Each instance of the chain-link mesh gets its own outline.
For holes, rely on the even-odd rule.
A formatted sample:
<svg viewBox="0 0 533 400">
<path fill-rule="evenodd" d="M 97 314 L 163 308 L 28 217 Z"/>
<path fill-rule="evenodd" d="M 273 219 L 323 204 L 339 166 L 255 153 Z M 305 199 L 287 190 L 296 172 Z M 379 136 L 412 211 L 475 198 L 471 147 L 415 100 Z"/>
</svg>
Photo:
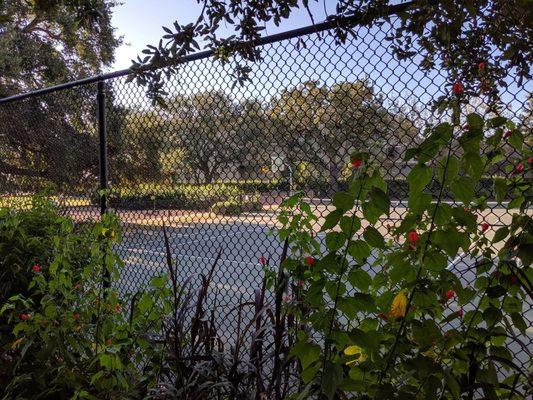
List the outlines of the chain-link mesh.
<svg viewBox="0 0 533 400">
<path fill-rule="evenodd" d="M 431 105 L 447 91 L 445 71 L 422 72 L 416 60 L 400 62 L 394 58 L 387 36 L 393 33 L 394 20 L 378 27 L 358 29 L 358 36 L 339 46 L 327 32 L 278 42 L 261 47 L 263 59 L 252 66 L 251 80 L 235 86 L 231 67 L 207 58 L 183 64 L 166 85 L 168 96 L 166 107 L 152 106 L 142 88 L 121 78 L 106 81 L 108 167 L 110 192 L 107 204 L 118 212 L 122 221 L 124 238 L 117 250 L 126 263 L 119 282 L 121 291 L 135 291 L 153 276 L 165 271 L 165 252 L 162 227 L 166 227 L 182 280 L 191 275 L 207 274 L 219 251 L 223 252 L 213 279 L 211 304 L 215 304 L 223 338 L 231 342 L 236 326 L 236 305 L 253 300 L 253 291 L 261 285 L 263 274 L 259 259 L 263 255 L 273 266 L 278 264 L 282 245 L 271 231 L 276 225 L 281 201 L 297 189 L 303 191 L 319 218 L 316 230 L 332 207 L 329 200 L 335 191 L 345 186 L 349 171 L 349 154 L 356 149 L 369 151 L 375 161 L 380 162 L 393 204 L 389 217 L 380 220 L 380 230 L 385 236 L 406 214 L 407 176 L 412 165 L 403 161 L 406 149 L 422 139 L 425 126 L 441 118 Z M 13 202 L 53 182 L 63 209 L 78 219 L 98 217 L 98 138 L 96 126 L 96 85 L 88 85 L 0 106 L 1 185 L 5 188 L 2 204 Z M 511 75 L 502 96 L 507 116 L 531 129 L 531 81 L 518 88 Z M 489 209 L 477 218 L 490 224 L 490 235 L 501 225 L 510 224 L 510 212 L 493 201 L 492 178 L 504 171 L 496 169 L 482 179 L 477 191 L 489 200 Z M 473 260 L 460 256 L 448 263 L 466 285 L 474 282 Z M 528 362 L 532 336 L 520 337 L 510 348 L 523 365 Z M 481 101 L 471 103 L 470 109 L 485 114 L 486 108 Z M 525 319 L 530 327 L 533 315 L 526 309 Z"/>
</svg>

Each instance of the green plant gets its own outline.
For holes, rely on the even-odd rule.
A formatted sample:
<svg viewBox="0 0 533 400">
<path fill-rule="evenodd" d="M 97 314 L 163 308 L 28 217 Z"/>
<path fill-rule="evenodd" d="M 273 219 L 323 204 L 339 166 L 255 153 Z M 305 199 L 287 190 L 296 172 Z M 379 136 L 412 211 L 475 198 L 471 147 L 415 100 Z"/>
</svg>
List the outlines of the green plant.
<svg viewBox="0 0 533 400">
<path fill-rule="evenodd" d="M 460 121 L 459 102 L 452 103 L 453 122 L 444 122 L 429 128 L 425 140 L 418 146 L 407 151 L 405 159 L 417 162 L 408 175 L 409 191 L 407 213 L 387 238 L 377 229 L 379 218 L 391 211 L 387 185 L 368 153 L 352 154 L 353 172 L 346 189 L 333 195 L 333 210 L 326 217 L 321 229 L 326 234 L 322 248 L 312 224 L 317 218 L 300 193 L 284 201 L 279 236 L 290 243 L 290 256 L 283 265 L 299 285 L 293 285 L 293 293 L 299 305 L 291 311 L 301 327 L 292 354 L 298 358 L 303 369 L 301 377 L 306 386 L 299 397 L 382 399 L 473 399 L 480 390 L 489 399 L 523 399 L 529 395 L 532 387 L 527 373 L 513 358 L 508 345 L 528 328 L 522 316 L 524 305 L 531 304 L 532 288 L 533 220 L 528 211 L 532 198 L 530 176 L 532 165 L 531 150 L 523 146 L 524 134 L 512 121 L 496 115 L 486 120 L 473 112 Z M 477 219 L 477 213 L 487 207 L 486 201 L 475 193 L 476 186 L 488 167 L 503 160 L 503 142 L 509 142 L 518 156 L 505 167 L 507 176 L 494 179 L 494 192 L 496 200 L 513 199 L 507 207 L 512 216 L 510 225 L 497 228 Z M 446 267 L 461 253 L 471 259 L 470 269 L 475 275 L 475 280 L 470 286 Z M 433 179 L 438 180 L 440 188 L 435 198 L 427 189 Z M 445 192 L 450 192 L 456 204 L 443 202 Z M 486 145 L 486 152 L 479 151 L 482 144 Z M 363 220 L 355 214 L 362 211 Z M 495 231 L 491 239 L 489 229 Z"/>
<path fill-rule="evenodd" d="M 210 211 L 213 213 L 223 215 L 239 215 L 245 212 L 250 212 L 257 211 L 261 210 L 261 204 L 259 201 L 259 197 L 258 193 L 253 195 L 249 195 L 241 196 L 236 198 L 232 198 L 228 200 L 214 203 L 211 207 Z"/>
<path fill-rule="evenodd" d="M 6 330 L 2 335 L 0 378 L 0 396 L 5 399 L 97 399 L 114 397 L 123 398 L 141 398 L 155 378 L 148 368 L 143 368 L 143 362 L 153 357 L 158 348 L 150 346 L 145 335 L 158 328 L 163 311 L 159 309 L 157 297 L 141 293 L 132 298 L 130 310 L 126 310 L 127 297 L 119 296 L 117 290 L 109 286 L 108 277 L 115 282 L 121 262 L 113 252 L 112 246 L 120 237 L 118 221 L 112 213 L 104 215 L 101 222 L 76 227 L 70 218 L 61 216 L 44 200 L 38 199 L 30 210 L 16 211 L 4 211 L 2 230 L 4 241 L 2 248 L 9 255 L 3 258 L 4 269 L 16 270 L 22 265 L 23 269 L 12 276 L 15 285 L 11 286 L 0 306 L 0 317 L 11 331 Z M 14 254 L 24 256 L 15 259 Z"/>
<path fill-rule="evenodd" d="M 157 383 L 150 391 L 149 398 L 156 399 L 178 398 L 183 399 L 240 399 L 285 397 L 297 378 L 297 370 L 287 351 L 294 341 L 294 320 L 286 317 L 286 310 L 290 302 L 284 295 L 286 288 L 286 279 L 282 269 L 267 282 L 266 278 L 261 288 L 255 289 L 255 299 L 253 303 L 243 303 L 230 310 L 218 307 L 216 297 L 212 309 L 207 309 L 206 304 L 215 270 L 222 253 L 218 254 L 207 275 L 201 277 L 201 285 L 197 289 L 192 286 L 192 277 L 180 283 L 178 279 L 177 265 L 172 258 L 169 241 L 164 230 L 167 259 L 168 278 L 162 278 L 166 285 L 161 285 L 159 298 L 165 302 L 166 313 L 162 315 L 163 323 L 158 342 L 164 346 L 160 363 Z M 229 314 L 237 313 L 237 331 L 232 343 L 226 343 L 219 337 L 215 311 L 221 311 Z M 253 307 L 252 319 L 247 317 L 246 307 Z M 264 268 L 269 269 L 268 262 L 264 259 Z"/>
</svg>

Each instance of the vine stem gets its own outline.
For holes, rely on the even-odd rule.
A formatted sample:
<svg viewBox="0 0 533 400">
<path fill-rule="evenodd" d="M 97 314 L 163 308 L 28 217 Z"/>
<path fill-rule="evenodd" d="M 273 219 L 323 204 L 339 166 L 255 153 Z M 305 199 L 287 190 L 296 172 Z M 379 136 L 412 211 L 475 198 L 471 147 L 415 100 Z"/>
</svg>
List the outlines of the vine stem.
<svg viewBox="0 0 533 400">
<path fill-rule="evenodd" d="M 422 272 L 426 253 L 430 242 L 430 238 L 435 228 L 435 219 L 438 208 L 442 201 L 442 197 L 444 190 L 446 180 L 446 176 L 449 164 L 452 143 L 454 138 L 450 138 L 448 146 L 448 151 L 445 165 L 443 171 L 442 183 L 439 192 L 433 213 L 432 214 L 430 227 L 426 241 L 422 252 L 419 258 L 419 266 L 415 280 L 415 282 L 419 280 Z M 401 322 L 392 347 L 387 359 L 387 362 L 384 369 L 380 375 L 379 385 L 381 385 L 390 367 L 395 361 L 394 354 L 398 344 L 400 336 L 401 336 L 405 327 L 408 313 L 409 313 L 416 289 L 416 285 L 410 293 L 406 307 L 405 315 Z M 377 391 L 372 398 L 376 400 Z"/>
<path fill-rule="evenodd" d="M 354 209 L 346 247 L 345 247 L 343 259 L 340 271 L 337 280 L 336 291 L 332 313 L 327 334 L 325 338 L 325 343 L 324 356 L 322 366 L 322 372 L 320 382 L 320 387 L 322 387 L 325 367 L 330 355 L 329 346 L 330 348 L 329 338 L 332 332 L 338 303 L 341 280 L 347 266 L 346 258 L 354 227 L 354 222 L 357 217 L 356 214 L 358 210 L 358 205 L 367 175 L 368 167 L 369 163 L 366 163 L 365 174 L 361 181 L 359 190 L 355 200 L 356 203 Z"/>
</svg>

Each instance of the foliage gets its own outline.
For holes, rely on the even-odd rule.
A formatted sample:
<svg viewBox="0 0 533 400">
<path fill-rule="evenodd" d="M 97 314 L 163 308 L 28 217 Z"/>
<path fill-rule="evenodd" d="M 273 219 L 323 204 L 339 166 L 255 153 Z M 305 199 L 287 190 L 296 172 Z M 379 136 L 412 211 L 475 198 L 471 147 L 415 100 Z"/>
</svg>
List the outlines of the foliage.
<svg viewBox="0 0 533 400">
<path fill-rule="evenodd" d="M 165 316 L 160 336 L 164 349 L 157 385 L 150 391 L 149 399 L 167 399 L 171 398 L 220 399 L 285 398 L 296 377 L 293 363 L 289 357 L 289 349 L 295 338 L 289 333 L 294 330 L 294 321 L 286 316 L 287 301 L 283 299 L 286 279 L 282 269 L 264 282 L 262 288 L 255 288 L 255 302 L 240 304 L 230 310 L 217 305 L 216 295 L 211 301 L 215 307 L 206 310 L 211 282 L 222 252 L 218 254 L 207 275 L 201 275 L 201 283 L 197 289 L 193 287 L 192 277 L 180 284 L 178 277 L 177 263 L 173 260 L 167 235 L 164 230 L 169 285 L 160 285 L 161 299 L 166 302 L 165 308 L 170 310 Z M 228 315 L 236 313 L 236 335 L 231 342 L 223 342 L 218 335 L 215 311 Z M 247 307 L 252 307 L 251 319 L 247 318 Z M 273 272 L 265 258 L 264 269 Z M 270 298 L 268 287 L 274 289 L 274 299 Z"/>
<path fill-rule="evenodd" d="M 287 199 L 279 219 L 283 226 L 279 237 L 290 242 L 291 256 L 283 263 L 295 282 L 303 282 L 304 286 L 292 285 L 293 296 L 298 299 L 298 307 L 293 309 L 294 317 L 303 328 L 298 333 L 299 341 L 293 349 L 303 368 L 301 377 L 306 385 L 306 393 L 333 398 L 378 398 L 471 399 L 480 389 L 486 398 L 525 398 L 529 390 L 528 375 L 514 359 L 509 345 L 525 333 L 526 325 L 522 317 L 524 305 L 531 304 L 531 259 L 533 221 L 526 211 L 531 205 L 532 196 L 529 175 L 532 167 L 531 150 L 523 147 L 524 133 L 511 121 L 497 115 L 485 120 L 478 114 L 470 114 L 460 123 L 459 105 L 456 101 L 452 123 L 444 122 L 430 128 L 425 140 L 418 146 L 407 151 L 406 160 L 415 160 L 416 164 L 407 177 L 409 183 L 408 208 L 400 224 L 384 236 L 377 228 L 378 219 L 391 211 L 386 185 L 373 158 L 366 152 L 352 153 L 353 172 L 347 190 L 337 192 L 333 198 L 334 209 L 326 217 L 321 229 L 325 234 L 324 242 L 319 242 L 312 227 L 316 218 L 299 194 Z M 494 180 L 494 191 L 498 201 L 511 196 L 508 210 L 512 215 L 512 224 L 496 229 L 492 237 L 488 237 L 489 223 L 477 220 L 477 214 L 488 206 L 473 190 L 483 173 L 503 156 L 502 146 L 507 141 L 515 148 L 519 157 L 505 166 L 506 177 Z M 471 261 L 475 280 L 471 287 L 447 268 L 449 262 L 461 253 Z M 436 199 L 425 189 L 433 178 L 438 180 L 441 189 Z M 443 203 L 444 191 L 450 191 L 456 203 Z M 451 148 L 456 145 L 461 147 L 460 156 Z M 483 142 L 487 145 L 485 154 L 479 151 Z M 355 214 L 361 210 L 363 220 Z"/>
<path fill-rule="evenodd" d="M 111 65 L 114 60 L 114 50 L 122 43 L 116 36 L 111 25 L 111 14 L 116 2 L 107 0 L 92 0 L 70 1 L 48 0 L 30 1 L 2 0 L 0 6 L 0 98 L 22 92 L 57 84 L 99 73 L 102 67 Z M 14 189 L 29 187 L 40 191 L 43 181 L 69 186 L 79 182 L 86 174 L 96 174 L 98 163 L 98 152 L 97 141 L 91 123 L 94 119 L 94 105 L 79 100 L 85 97 L 95 97 L 94 88 L 87 86 L 53 95 L 44 96 L 6 105 L 0 108 L 0 170 L 3 178 L 15 175 L 19 179 L 11 179 L 7 184 Z M 112 95 L 108 93 L 108 103 L 112 104 Z"/>
<path fill-rule="evenodd" d="M 392 42 L 395 53 L 401 59 L 414 59 L 418 54 L 421 68 L 450 71 L 448 79 L 450 86 L 460 77 L 467 93 L 484 93 L 490 95 L 492 102 L 498 99 L 498 86 L 505 87 L 508 70 L 515 69 L 520 80 L 530 79 L 532 29 L 531 0 L 494 1 L 482 0 L 461 1 L 445 0 L 438 1 L 418 0 L 398 5 L 396 1 L 374 0 L 337 0 L 328 19 L 333 28 L 325 34 L 332 34 L 340 44 L 350 36 L 357 36 L 356 24 L 372 25 L 388 18 L 391 13 L 398 13 L 401 21 L 387 39 Z M 205 47 L 214 49 L 215 57 L 225 63 L 232 61 L 234 65 L 236 82 L 241 84 L 247 80 L 251 71 L 247 61 L 254 62 L 261 58 L 261 50 L 254 45 L 260 39 L 265 28 L 263 23 L 272 22 L 277 26 L 288 20 L 297 8 L 307 9 L 311 22 L 315 23 L 309 1 L 284 0 L 272 2 L 254 2 L 250 3 L 232 2 L 225 4 L 209 0 L 197 0 L 204 7 L 195 23 L 181 24 L 176 21 L 172 27 L 164 27 L 165 33 L 157 46 L 148 46 L 132 65 L 138 83 L 146 87 L 149 96 L 156 102 L 162 102 L 165 95 L 162 70 L 154 69 L 161 67 L 170 74 L 179 70 L 180 66 L 176 63 L 181 57 L 201 48 L 198 43 L 204 41 Z M 228 37 L 219 37 L 220 25 L 228 25 L 235 29 Z M 480 66 L 483 72 L 488 72 L 481 81 L 477 78 Z"/>
<path fill-rule="evenodd" d="M 105 215 L 102 221 L 91 225 L 76 227 L 70 219 L 59 215 L 44 202 L 36 202 L 33 209 L 19 212 L 3 211 L 2 235 L 4 239 L 2 250 L 8 253 L 3 256 L 3 269 L 19 270 L 13 281 L 16 285 L 1 299 L 0 318 L 10 327 L 2 333 L 0 379 L 0 397 L 7 399 L 98 399 L 113 396 L 120 398 L 141 398 L 155 377 L 149 368 L 138 369 L 155 351 L 142 335 L 161 324 L 158 298 L 150 295 L 157 302 L 146 309 L 146 301 L 141 295 L 138 302 L 132 301 L 129 318 L 119 299 L 117 291 L 104 285 L 106 273 L 115 281 L 118 277 L 118 268 L 121 263 L 112 250 L 112 246 L 120 237 L 116 218 L 111 214 Z"/>
<path fill-rule="evenodd" d="M 228 200 L 214 203 L 211 207 L 210 211 L 216 214 L 225 215 L 239 215 L 245 212 L 260 211 L 262 207 L 259 201 L 259 194 L 253 194 L 251 195 L 247 195 L 239 198 L 235 198 Z"/>
<path fill-rule="evenodd" d="M 190 184 L 179 184 L 170 186 L 160 185 L 145 185 L 132 190 L 128 188 L 112 190 L 108 197 L 110 206 L 126 209 L 147 208 L 153 207 L 156 208 L 169 208 L 199 210 L 209 210 L 213 204 L 230 200 L 244 199 L 247 195 L 237 184 L 213 183 L 200 185 Z M 98 198 L 95 196 L 94 201 L 96 202 Z"/>
</svg>

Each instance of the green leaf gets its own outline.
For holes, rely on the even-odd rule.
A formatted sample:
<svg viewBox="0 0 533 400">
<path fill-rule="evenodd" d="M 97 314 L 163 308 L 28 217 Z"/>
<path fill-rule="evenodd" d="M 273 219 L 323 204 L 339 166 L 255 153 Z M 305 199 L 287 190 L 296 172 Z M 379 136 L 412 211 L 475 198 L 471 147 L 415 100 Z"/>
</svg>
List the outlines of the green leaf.
<svg viewBox="0 0 533 400">
<path fill-rule="evenodd" d="M 343 233 L 348 237 L 350 237 L 350 238 L 360 229 L 361 225 L 360 219 L 357 216 L 354 215 L 350 216 L 345 216 L 341 217 L 339 224 Z"/>
<path fill-rule="evenodd" d="M 498 202 L 502 202 L 504 199 L 507 193 L 508 187 L 505 179 L 501 178 L 494 178 L 494 191 L 497 203 Z"/>
<path fill-rule="evenodd" d="M 294 344 L 290 352 L 289 356 L 296 356 L 300 361 L 304 370 L 320 358 L 321 349 L 319 345 L 305 341 L 300 341 Z"/>
<path fill-rule="evenodd" d="M 462 201 L 465 204 L 469 204 L 471 201 L 475 193 L 475 184 L 473 180 L 469 177 L 465 176 L 461 176 L 456 179 L 452 182 L 450 186 L 451 190 L 454 194 L 458 200 Z"/>
<path fill-rule="evenodd" d="M 460 386 L 456 379 L 455 378 L 451 373 L 449 370 L 445 370 L 444 374 L 445 376 L 446 385 L 448 388 L 454 399 L 460 399 L 460 395 L 461 391 Z"/>
<path fill-rule="evenodd" d="M 480 132 L 482 131 L 484 125 L 484 121 L 482 117 L 478 114 L 474 113 L 469 113 L 466 118 L 469 128 L 469 130 L 474 130 Z"/>
<path fill-rule="evenodd" d="M 521 333 L 525 335 L 527 329 L 527 325 L 520 313 L 516 312 L 512 312 L 511 314 L 511 318 L 514 325 Z"/>
<path fill-rule="evenodd" d="M 509 233 L 509 230 L 506 226 L 499 228 L 496 232 L 493 239 L 492 238 L 492 243 L 496 243 L 502 240 L 507 237 Z"/>
<path fill-rule="evenodd" d="M 358 268 L 351 271 L 348 276 L 348 279 L 351 285 L 363 291 L 367 291 L 372 281 L 370 274 L 360 268 Z"/>
<path fill-rule="evenodd" d="M 341 248 L 345 242 L 346 241 L 346 237 L 343 233 L 337 232 L 331 232 L 326 235 L 326 236 L 325 240 L 327 248 L 331 251 L 335 251 Z"/>
<path fill-rule="evenodd" d="M 508 143 L 513 147 L 519 152 L 521 153 L 524 140 L 522 133 L 518 130 L 514 130 L 510 137 L 508 139 Z"/>
<path fill-rule="evenodd" d="M 409 184 L 409 189 L 410 193 L 421 193 L 430 181 L 432 177 L 432 173 L 431 169 L 423 164 L 418 164 L 412 168 L 407 177 L 407 180 Z"/>
<path fill-rule="evenodd" d="M 371 226 L 368 226 L 365 230 L 363 234 L 363 236 L 365 240 L 371 247 L 380 248 L 385 248 L 385 242 L 383 237 L 379 231 L 375 228 Z"/>
<path fill-rule="evenodd" d="M 342 210 L 335 209 L 326 216 L 325 221 L 321 228 L 321 231 L 323 231 L 331 229 L 335 227 L 343 214 Z"/>
<path fill-rule="evenodd" d="M 351 242 L 348 248 L 348 253 L 354 258 L 361 261 L 369 257 L 371 253 L 370 247 L 368 245 L 365 241 L 360 240 L 356 240 Z"/>
<path fill-rule="evenodd" d="M 383 214 L 388 215 L 390 210 L 390 200 L 385 192 L 379 188 L 375 187 L 371 190 L 370 195 L 371 201 L 374 207 L 378 209 Z"/>
<path fill-rule="evenodd" d="M 351 193 L 343 191 L 338 191 L 340 192 L 335 193 L 333 197 L 333 204 L 335 207 L 344 211 L 350 210 L 354 205 L 354 197 Z"/>
<path fill-rule="evenodd" d="M 350 300 L 352 301 L 353 305 L 358 311 L 365 312 L 375 312 L 376 308 L 374 300 L 372 296 L 364 293 L 355 293 Z"/>
<path fill-rule="evenodd" d="M 329 400 L 332 400 L 334 396 L 338 386 L 342 383 L 343 377 L 343 370 L 341 366 L 337 364 L 328 363 L 325 367 L 323 374 L 323 379 L 321 379 L 322 389 L 323 392 Z"/>
</svg>

